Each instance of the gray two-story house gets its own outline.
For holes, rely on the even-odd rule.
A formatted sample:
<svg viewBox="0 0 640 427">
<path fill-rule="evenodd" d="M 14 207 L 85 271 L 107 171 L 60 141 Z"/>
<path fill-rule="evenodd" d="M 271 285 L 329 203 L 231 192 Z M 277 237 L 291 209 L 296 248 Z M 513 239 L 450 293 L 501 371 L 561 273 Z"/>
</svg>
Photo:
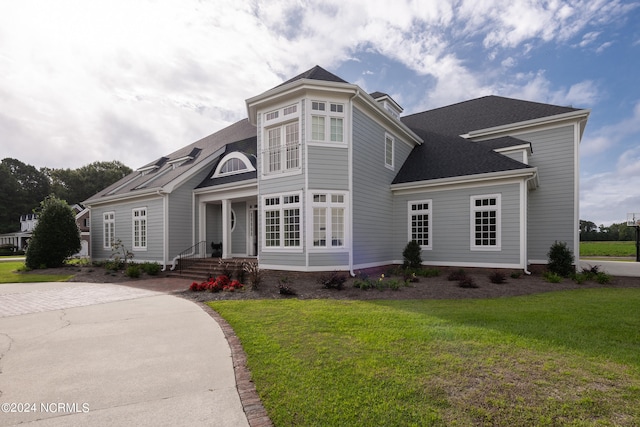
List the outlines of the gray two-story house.
<svg viewBox="0 0 640 427">
<path fill-rule="evenodd" d="M 302 271 L 353 270 L 402 262 L 402 251 L 410 239 L 420 243 L 424 265 L 526 269 L 531 264 L 546 264 L 546 253 L 555 241 L 565 241 L 572 250 L 578 248 L 578 149 L 589 114 L 588 110 L 489 96 L 402 117 L 402 108 L 389 96 L 379 91 L 369 94 L 318 66 L 246 101 L 248 118 L 150 163 L 85 201 L 91 210 L 92 256 L 96 259 L 109 258 L 113 241 L 120 240 L 135 253 L 135 259 L 170 265 L 179 253 L 192 247 L 210 257 L 214 241 L 223 258 L 256 257 L 261 268 Z"/>
</svg>

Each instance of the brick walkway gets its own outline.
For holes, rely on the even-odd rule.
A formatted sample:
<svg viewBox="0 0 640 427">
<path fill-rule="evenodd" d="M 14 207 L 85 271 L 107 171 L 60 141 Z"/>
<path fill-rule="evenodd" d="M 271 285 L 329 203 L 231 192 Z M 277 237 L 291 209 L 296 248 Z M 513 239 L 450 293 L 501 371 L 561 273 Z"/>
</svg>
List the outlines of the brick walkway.
<svg viewBox="0 0 640 427">
<path fill-rule="evenodd" d="M 162 293 L 141 289 L 137 289 L 124 286 L 119 286 L 100 284 L 81 284 L 62 288 L 0 295 L 0 317 L 4 317 L 65 309 L 139 298 L 157 295 Z"/>
</svg>

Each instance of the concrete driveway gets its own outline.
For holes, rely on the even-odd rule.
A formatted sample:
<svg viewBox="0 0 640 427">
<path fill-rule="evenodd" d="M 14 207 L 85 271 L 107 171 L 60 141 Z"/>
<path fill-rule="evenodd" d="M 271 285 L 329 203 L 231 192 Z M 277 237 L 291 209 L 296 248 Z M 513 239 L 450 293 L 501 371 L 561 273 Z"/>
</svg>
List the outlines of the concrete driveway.
<svg viewBox="0 0 640 427">
<path fill-rule="evenodd" d="M 249 426 L 236 386 L 230 348 L 218 323 L 193 302 L 158 292 L 115 285 L 61 282 L 63 283 L 1 284 L 0 290 L 0 425 L 68 426 L 73 425 L 110 426 L 116 425 L 159 426 L 166 425 Z"/>
</svg>

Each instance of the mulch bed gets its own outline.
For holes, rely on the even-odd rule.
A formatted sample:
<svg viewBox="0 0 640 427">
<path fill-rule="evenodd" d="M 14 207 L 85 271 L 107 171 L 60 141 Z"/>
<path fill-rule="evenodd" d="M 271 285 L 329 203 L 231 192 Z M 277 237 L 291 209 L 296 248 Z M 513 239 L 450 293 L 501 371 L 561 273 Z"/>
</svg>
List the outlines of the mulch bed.
<svg viewBox="0 0 640 427">
<path fill-rule="evenodd" d="M 228 292 L 189 292 L 188 287 L 194 280 L 185 278 L 168 278 L 166 272 L 155 276 L 142 275 L 139 279 L 131 279 L 122 272 L 109 272 L 100 267 L 64 267 L 56 269 L 35 270 L 29 273 L 56 274 L 74 274 L 70 282 L 115 283 L 161 291 L 167 291 L 197 301 L 255 299 L 280 299 L 284 298 L 315 299 L 371 300 L 382 299 L 450 299 L 473 298 L 493 298 L 526 295 L 554 291 L 591 288 L 615 288 L 640 287 L 640 277 L 613 277 L 610 283 L 603 285 L 590 281 L 579 284 L 569 279 L 564 279 L 559 283 L 548 283 L 539 271 L 529 275 L 522 274 L 517 278 L 510 277 L 511 271 L 503 271 L 506 275 L 506 282 L 502 284 L 491 283 L 489 276 L 496 270 L 486 269 L 463 269 L 473 279 L 478 288 L 464 288 L 459 286 L 458 281 L 447 281 L 450 271 L 460 270 L 456 268 L 439 268 L 440 274 L 436 277 L 420 277 L 419 281 L 395 290 L 387 289 L 382 290 L 374 289 L 362 290 L 353 286 L 354 278 L 347 278 L 343 290 L 327 289 L 317 282 L 324 273 L 306 273 L 275 271 L 262 271 L 263 280 L 258 289 L 252 289 L 248 284 L 242 291 Z M 389 269 L 380 268 L 365 271 L 367 275 L 375 281 L 384 273 L 386 280 L 403 278 L 389 275 Z M 281 295 L 279 288 L 282 283 L 296 292 L 295 296 Z"/>
</svg>

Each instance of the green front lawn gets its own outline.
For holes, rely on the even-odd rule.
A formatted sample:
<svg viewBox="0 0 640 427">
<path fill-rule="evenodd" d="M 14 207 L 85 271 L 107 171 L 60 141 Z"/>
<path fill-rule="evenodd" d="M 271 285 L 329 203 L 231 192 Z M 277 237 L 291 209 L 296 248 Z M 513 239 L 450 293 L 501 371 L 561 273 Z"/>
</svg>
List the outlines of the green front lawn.
<svg viewBox="0 0 640 427">
<path fill-rule="evenodd" d="M 18 283 L 41 282 L 48 282 L 65 281 L 74 276 L 72 275 L 55 275 L 33 274 L 17 272 L 20 269 L 24 269 L 24 262 L 0 262 L 0 284 L 5 283 Z"/>
<path fill-rule="evenodd" d="M 636 257 L 636 250 L 635 241 L 596 241 L 594 242 L 580 242 L 580 257 L 587 257 L 593 256 L 598 257 L 603 257 L 607 256 L 612 257 Z"/>
<path fill-rule="evenodd" d="M 275 425 L 329 426 L 466 425 L 640 425 L 640 289 L 585 289 L 521 297 L 479 300 L 346 301 L 342 300 L 260 300 L 218 301 L 208 303 L 228 320 L 241 340 L 248 357 L 248 364 L 261 399 Z"/>
</svg>

